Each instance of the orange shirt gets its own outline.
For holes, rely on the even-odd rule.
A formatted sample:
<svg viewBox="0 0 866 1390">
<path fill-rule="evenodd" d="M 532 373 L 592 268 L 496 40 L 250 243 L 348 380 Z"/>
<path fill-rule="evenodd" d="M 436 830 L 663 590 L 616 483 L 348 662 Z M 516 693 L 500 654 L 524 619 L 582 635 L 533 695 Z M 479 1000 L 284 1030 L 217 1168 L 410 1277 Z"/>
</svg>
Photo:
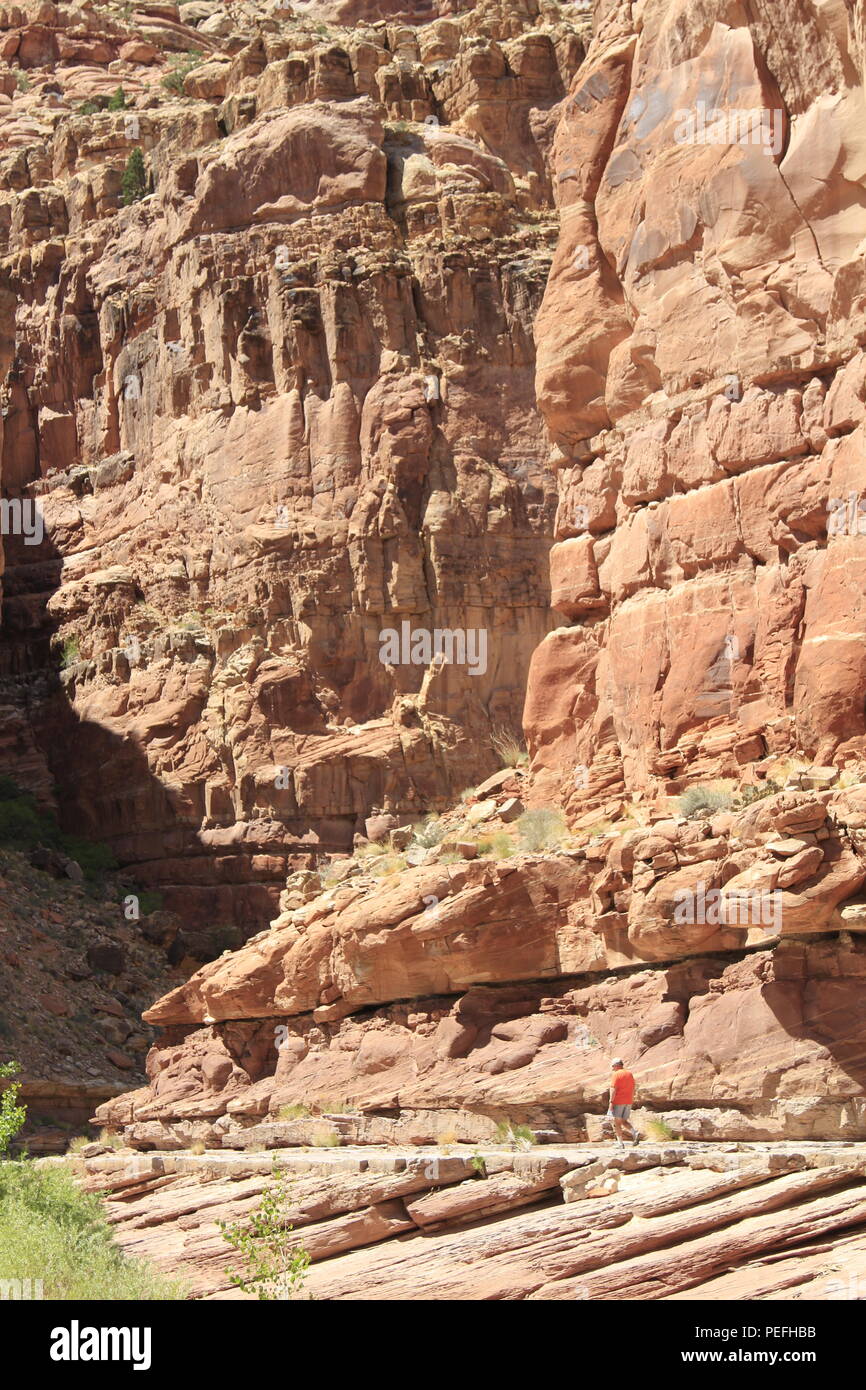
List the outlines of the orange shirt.
<svg viewBox="0 0 866 1390">
<path fill-rule="evenodd" d="M 612 1072 L 611 1083 L 613 1092 L 612 1105 L 631 1105 L 634 1096 L 635 1086 L 635 1078 L 630 1071 L 623 1069 Z"/>
</svg>

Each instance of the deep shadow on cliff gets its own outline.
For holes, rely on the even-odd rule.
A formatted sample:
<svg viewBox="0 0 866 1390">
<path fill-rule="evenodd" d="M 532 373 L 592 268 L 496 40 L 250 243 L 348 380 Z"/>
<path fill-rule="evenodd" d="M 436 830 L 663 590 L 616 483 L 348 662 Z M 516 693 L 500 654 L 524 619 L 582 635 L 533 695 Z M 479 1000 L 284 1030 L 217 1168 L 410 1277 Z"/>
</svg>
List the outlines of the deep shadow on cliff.
<svg viewBox="0 0 866 1390">
<path fill-rule="evenodd" d="M 121 737 L 105 725 L 80 717 L 66 691 L 78 665 L 75 646 L 57 641 L 57 620 L 50 614 L 50 602 L 59 585 L 64 559 L 46 532 L 38 545 L 20 535 L 4 536 L 5 567 L 0 637 L 0 745 L 3 773 L 54 813 L 63 832 L 107 845 L 116 861 L 142 888 L 159 890 L 165 908 L 178 914 L 196 953 L 209 958 L 208 941 L 235 945 L 266 924 L 274 912 L 286 872 L 253 874 L 250 851 L 225 849 L 219 856 L 202 844 L 197 829 L 154 774 L 132 736 Z M 239 884 L 245 885 L 242 896 L 232 890 Z M 173 871 L 173 882 L 166 872 L 166 860 Z M 312 862 L 304 852 L 299 862 Z"/>
</svg>

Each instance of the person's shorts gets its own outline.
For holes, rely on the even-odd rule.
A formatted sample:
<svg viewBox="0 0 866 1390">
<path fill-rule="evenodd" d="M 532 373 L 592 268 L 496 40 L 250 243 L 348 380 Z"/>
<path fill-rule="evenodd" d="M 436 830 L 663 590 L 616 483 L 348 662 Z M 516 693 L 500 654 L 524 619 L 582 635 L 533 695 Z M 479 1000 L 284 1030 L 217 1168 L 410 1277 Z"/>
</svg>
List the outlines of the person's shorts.
<svg viewBox="0 0 866 1390">
<path fill-rule="evenodd" d="M 614 1117 L 626 1120 L 629 1120 L 631 1111 L 631 1105 L 616 1105 L 611 1107 L 610 1112 Z"/>
</svg>

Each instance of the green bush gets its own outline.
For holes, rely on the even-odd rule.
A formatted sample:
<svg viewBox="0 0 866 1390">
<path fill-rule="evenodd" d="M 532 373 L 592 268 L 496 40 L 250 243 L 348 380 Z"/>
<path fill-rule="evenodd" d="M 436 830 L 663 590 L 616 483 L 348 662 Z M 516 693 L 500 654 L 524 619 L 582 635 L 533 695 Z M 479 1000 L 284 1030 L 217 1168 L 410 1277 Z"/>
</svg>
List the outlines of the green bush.
<svg viewBox="0 0 866 1390">
<path fill-rule="evenodd" d="M 56 835 L 46 816 L 38 810 L 34 802 L 28 798 L 20 797 L 14 800 L 10 799 L 0 800 L 0 843 L 26 849 L 32 849 L 49 839 L 50 846 L 60 848 L 56 843 Z"/>
<path fill-rule="evenodd" d="M 169 71 L 161 80 L 161 85 L 168 91 L 176 95 L 182 96 L 184 92 L 184 82 L 186 75 L 202 62 L 202 53 L 195 51 L 188 54 L 174 57 Z"/>
<path fill-rule="evenodd" d="M 245 1221 L 230 1225 L 222 1221 L 217 1222 L 224 1239 L 243 1256 L 246 1267 L 245 1273 L 231 1272 L 231 1283 L 245 1292 L 255 1292 L 259 1300 L 267 1301 L 288 1299 L 300 1294 L 310 1261 L 310 1255 L 294 1235 L 294 1229 L 287 1219 L 291 1181 L 286 1173 L 276 1173 L 263 1191 L 259 1208 L 251 1213 Z"/>
<path fill-rule="evenodd" d="M 568 832 L 563 813 L 546 808 L 540 808 L 524 812 L 517 820 L 516 824 L 521 843 L 530 853 L 558 847 Z"/>
<path fill-rule="evenodd" d="M 134 147 L 130 153 L 122 177 L 121 186 L 122 200 L 123 206 L 128 206 L 142 199 L 147 193 L 147 175 L 143 155 L 140 147 Z"/>
<path fill-rule="evenodd" d="M 81 659 L 78 639 L 72 635 L 63 640 L 58 650 L 58 653 L 61 669 L 66 669 L 75 664 Z"/>
<path fill-rule="evenodd" d="M 0 1279 L 42 1279 L 46 1300 L 172 1300 L 186 1297 L 180 1282 L 168 1280 L 138 1261 L 129 1258 L 112 1242 L 111 1231 L 97 1196 L 79 1191 L 67 1166 L 39 1167 L 28 1159 L 0 1161 Z"/>
<path fill-rule="evenodd" d="M 162 910 L 164 899 L 164 895 L 158 891 L 145 890 L 138 892 L 139 904 L 139 910 L 143 916 L 147 916 L 154 912 Z"/>
<path fill-rule="evenodd" d="M 524 1148 L 530 1147 L 536 1143 L 534 1132 L 527 1125 L 515 1124 L 508 1120 L 502 1120 L 497 1126 L 495 1137 L 496 1143 L 507 1144 Z"/>
<path fill-rule="evenodd" d="M 738 797 L 738 805 L 743 808 L 777 793 L 781 789 L 778 783 L 769 779 L 764 782 L 743 788 Z"/>
<path fill-rule="evenodd" d="M 26 1120 L 26 1107 L 17 1104 L 21 1083 L 10 1082 L 0 1094 L 0 1156 L 6 1152 L 11 1141 L 23 1126 Z M 0 1065 L 0 1080 L 18 1075 L 19 1069 L 17 1062 L 11 1061 Z"/>
<path fill-rule="evenodd" d="M 416 845 L 422 848 L 433 848 L 443 840 L 446 831 L 436 816 L 430 816 L 421 824 L 414 829 L 413 840 Z"/>
<path fill-rule="evenodd" d="M 679 811 L 682 816 L 689 818 L 705 817 L 729 808 L 731 804 L 731 794 L 720 788 L 699 784 L 688 788 L 679 798 Z"/>
<path fill-rule="evenodd" d="M 105 844 L 66 835 L 61 832 L 60 839 L 63 852 L 79 864 L 88 880 L 93 881 L 102 877 L 107 873 L 117 868 L 116 862 L 110 850 Z"/>
<path fill-rule="evenodd" d="M 104 844 L 64 833 L 51 813 L 41 809 L 30 794 L 23 792 L 9 777 L 1 777 L 0 782 L 0 844 L 22 851 L 28 851 L 40 846 L 58 851 L 79 864 L 88 880 L 92 882 L 117 867 L 110 850 Z"/>
<path fill-rule="evenodd" d="M 119 86 L 107 103 L 106 109 L 110 111 L 116 111 L 125 110 L 127 106 L 127 99 L 123 87 Z"/>
</svg>

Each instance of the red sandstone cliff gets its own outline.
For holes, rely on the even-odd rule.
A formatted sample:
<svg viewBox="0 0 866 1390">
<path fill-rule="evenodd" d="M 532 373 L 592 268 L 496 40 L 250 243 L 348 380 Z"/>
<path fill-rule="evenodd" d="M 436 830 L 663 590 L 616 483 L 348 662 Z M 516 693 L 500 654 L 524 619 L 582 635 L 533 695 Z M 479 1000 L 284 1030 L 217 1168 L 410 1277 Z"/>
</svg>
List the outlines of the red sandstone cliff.
<svg viewBox="0 0 866 1390">
<path fill-rule="evenodd" d="M 510 0 L 415 16 L 351 3 L 322 7 L 322 20 L 197 1 L 120 18 L 48 5 L 5 11 L 6 88 L 0 348 L 6 375 L 2 479 L 8 495 L 37 501 L 46 522 L 44 545 L 6 544 L 2 741 L 9 760 L 194 921 L 224 918 L 255 934 L 247 946 L 206 966 L 147 1012 L 167 1033 L 149 1059 L 150 1086 L 102 1109 L 138 1145 L 298 1143 L 284 1106 L 352 1107 L 343 1132 L 362 1138 L 431 1137 L 446 1123 L 472 1139 L 509 1117 L 576 1138 L 594 1126 L 611 1047 L 635 1063 L 645 1104 L 691 1136 L 864 1135 L 861 1031 L 865 630 L 859 498 L 866 375 L 863 266 L 863 14 L 857 5 L 618 2 L 584 7 Z M 492 736 L 522 712 L 532 767 L 449 810 L 440 846 L 404 836 L 378 864 L 362 855 L 315 876 L 298 841 L 332 852 L 447 807 L 497 766 Z M 485 631 L 486 669 L 380 661 L 379 632 L 403 624 Z M 121 170 L 134 144 L 144 149 L 150 195 L 120 208 Z M 563 807 L 570 825 L 533 846 L 522 807 Z M 686 816 L 680 792 L 717 780 L 730 809 Z M 85 115 L 75 105 L 124 81 L 129 110 Z M 739 915 L 738 905 L 767 893 L 780 914 L 768 923 Z M 715 916 L 682 917 L 682 895 L 717 894 Z M 167 49 L 200 54 L 166 91 Z"/>
</svg>

